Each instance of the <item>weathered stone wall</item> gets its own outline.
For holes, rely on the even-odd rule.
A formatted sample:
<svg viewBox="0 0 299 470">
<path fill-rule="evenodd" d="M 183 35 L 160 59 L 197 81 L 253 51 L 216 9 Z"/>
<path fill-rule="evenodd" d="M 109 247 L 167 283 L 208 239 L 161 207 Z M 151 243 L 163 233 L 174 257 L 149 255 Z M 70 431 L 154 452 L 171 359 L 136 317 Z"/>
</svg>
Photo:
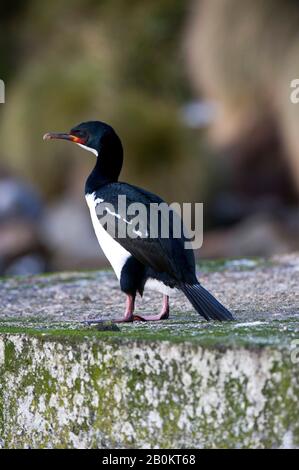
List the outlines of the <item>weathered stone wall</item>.
<svg viewBox="0 0 299 470">
<path fill-rule="evenodd" d="M 45 335 L 3 334 L 0 339 L 2 397 L 2 421 L 1 426 L 2 446 L 11 448 L 36 447 L 73 447 L 77 448 L 96 447 L 169 447 L 299 447 L 299 367 L 291 362 L 289 354 L 268 347 L 255 349 L 237 348 L 227 349 L 207 348 L 186 343 L 122 341 L 108 338 L 94 338 L 71 334 Z"/>
</svg>

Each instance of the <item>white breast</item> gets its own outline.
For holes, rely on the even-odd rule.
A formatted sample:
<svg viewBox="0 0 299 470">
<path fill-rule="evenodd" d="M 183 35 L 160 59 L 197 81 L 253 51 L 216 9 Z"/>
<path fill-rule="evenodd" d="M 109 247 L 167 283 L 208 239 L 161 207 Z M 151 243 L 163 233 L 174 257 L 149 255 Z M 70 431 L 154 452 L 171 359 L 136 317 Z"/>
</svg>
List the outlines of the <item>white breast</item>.
<svg viewBox="0 0 299 470">
<path fill-rule="evenodd" d="M 128 259 L 132 255 L 119 244 L 116 240 L 112 238 L 99 222 L 96 212 L 96 208 L 97 204 L 105 202 L 103 200 L 97 199 L 95 193 L 86 195 L 86 200 L 89 208 L 94 229 L 99 243 L 105 255 L 113 268 L 118 279 L 120 279 L 122 269 L 124 265 Z"/>
</svg>

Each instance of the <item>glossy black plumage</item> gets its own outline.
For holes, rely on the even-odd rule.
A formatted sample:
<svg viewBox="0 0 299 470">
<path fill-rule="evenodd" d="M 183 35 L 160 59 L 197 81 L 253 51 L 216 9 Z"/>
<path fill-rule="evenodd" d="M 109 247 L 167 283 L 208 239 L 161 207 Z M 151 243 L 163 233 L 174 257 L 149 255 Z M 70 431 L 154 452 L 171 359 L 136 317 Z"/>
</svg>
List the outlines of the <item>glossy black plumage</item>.
<svg viewBox="0 0 299 470">
<path fill-rule="evenodd" d="M 178 282 L 187 282 L 192 283 L 196 282 L 195 271 L 195 264 L 193 250 L 184 250 L 184 244 L 185 238 L 183 233 L 180 239 L 173 238 L 173 217 L 177 217 L 172 212 L 169 221 L 169 226 L 170 238 L 161 238 L 161 222 L 158 226 L 158 237 L 154 238 L 150 236 L 151 229 L 150 224 L 150 210 L 155 211 L 159 216 L 158 207 L 156 211 L 153 203 L 157 205 L 164 202 L 161 198 L 147 191 L 126 183 L 117 182 L 105 185 L 95 192 L 96 197 L 104 202 L 98 203 L 96 211 L 102 215 L 105 212 L 104 216 L 106 221 L 111 219 L 111 223 L 105 224 L 105 229 L 128 251 L 142 263 L 147 266 L 160 273 L 164 272 L 171 276 Z M 145 220 L 143 222 L 143 230 L 146 230 L 148 236 L 141 236 L 121 238 L 119 235 L 131 228 L 129 224 L 134 219 L 135 215 L 127 215 L 128 207 L 135 202 L 139 202 L 145 207 L 147 212 Z M 105 211 L 105 207 L 106 203 L 111 204 L 114 208 L 118 208 L 118 200 L 119 196 L 126 196 L 126 209 L 124 217 L 118 218 L 114 215 L 110 214 Z M 115 231 L 110 229 L 115 226 Z M 98 217 L 101 223 L 102 217 Z"/>
</svg>

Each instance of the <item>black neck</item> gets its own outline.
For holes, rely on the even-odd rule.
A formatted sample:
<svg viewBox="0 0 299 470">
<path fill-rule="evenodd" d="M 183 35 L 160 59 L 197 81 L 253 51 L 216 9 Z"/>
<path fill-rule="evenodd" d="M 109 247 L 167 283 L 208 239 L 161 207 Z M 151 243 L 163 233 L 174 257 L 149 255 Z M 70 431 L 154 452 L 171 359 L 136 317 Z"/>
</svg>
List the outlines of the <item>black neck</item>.
<svg viewBox="0 0 299 470">
<path fill-rule="evenodd" d="M 89 194 L 92 193 L 104 185 L 117 181 L 122 168 L 123 158 L 123 149 L 120 140 L 118 139 L 102 139 L 101 143 L 98 150 L 98 155 L 95 166 L 87 179 L 85 187 L 85 194 Z"/>
</svg>

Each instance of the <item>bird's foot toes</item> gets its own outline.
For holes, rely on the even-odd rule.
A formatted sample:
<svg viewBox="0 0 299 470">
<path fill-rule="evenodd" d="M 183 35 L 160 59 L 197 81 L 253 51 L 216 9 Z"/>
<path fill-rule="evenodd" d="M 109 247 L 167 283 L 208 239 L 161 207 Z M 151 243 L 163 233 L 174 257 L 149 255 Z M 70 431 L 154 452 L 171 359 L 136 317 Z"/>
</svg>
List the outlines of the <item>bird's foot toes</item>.
<svg viewBox="0 0 299 470">
<path fill-rule="evenodd" d="M 143 317 L 139 315 L 134 315 L 133 317 L 133 321 L 143 321 L 141 322 L 149 321 L 145 318 L 147 317 Z"/>
<path fill-rule="evenodd" d="M 158 321 L 165 320 L 169 318 L 169 315 L 155 315 L 151 316 L 145 315 L 147 316 L 134 315 L 134 321 L 140 321 L 144 322 L 153 321 Z"/>
</svg>

